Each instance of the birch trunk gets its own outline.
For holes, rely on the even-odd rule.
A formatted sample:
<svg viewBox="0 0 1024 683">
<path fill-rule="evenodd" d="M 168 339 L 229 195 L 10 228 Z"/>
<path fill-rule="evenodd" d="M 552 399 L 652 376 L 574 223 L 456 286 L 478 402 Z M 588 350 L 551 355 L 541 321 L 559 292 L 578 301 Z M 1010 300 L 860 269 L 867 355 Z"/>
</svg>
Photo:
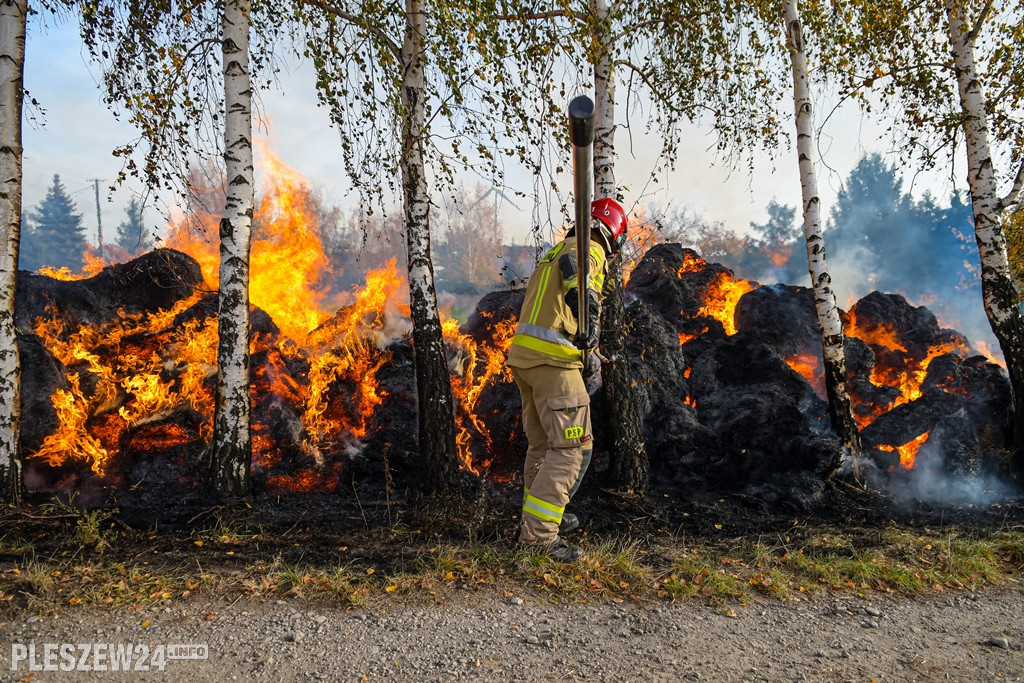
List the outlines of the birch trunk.
<svg viewBox="0 0 1024 683">
<path fill-rule="evenodd" d="M 1 0 L 0 5 L 0 179 L 0 301 L 0 503 L 20 503 L 23 497 L 23 481 L 18 448 L 20 435 L 21 407 L 20 392 L 21 386 L 20 367 L 15 320 L 15 297 L 20 237 L 22 198 L 22 133 L 23 83 L 27 5 L 26 0 Z"/>
<path fill-rule="evenodd" d="M 792 65 L 798 156 L 801 180 L 804 226 L 809 269 L 822 336 L 825 377 L 831 423 L 843 442 L 843 452 L 852 458 L 854 467 L 861 451 L 859 431 L 853 416 L 852 404 L 847 385 L 843 329 L 826 261 L 825 245 L 821 229 L 820 202 L 813 160 L 814 146 L 811 103 L 809 94 L 808 69 L 797 0 L 784 0 L 784 19 Z M 842 458 L 838 457 L 829 465 L 830 476 L 842 463 Z"/>
<path fill-rule="evenodd" d="M 407 242 L 408 274 L 416 370 L 418 406 L 418 441 L 423 471 L 424 492 L 453 490 L 457 482 L 458 458 L 454 417 L 455 406 L 446 359 L 442 331 L 437 306 L 430 246 L 429 218 L 430 206 L 424 159 L 425 105 L 424 67 L 426 23 L 423 3 L 419 0 L 406 0 L 406 31 L 402 51 L 403 76 L 402 93 L 403 114 L 402 135 L 403 152 L 401 162 Z"/>
<path fill-rule="evenodd" d="M 965 16 L 967 8 L 954 0 L 945 0 L 949 34 L 963 115 L 962 122 L 968 159 L 968 181 L 971 194 L 976 238 L 982 270 L 982 290 L 985 310 L 1006 362 L 1013 394 L 1013 421 L 1014 465 L 1018 470 L 1024 469 L 1024 367 L 1024 324 L 1019 307 L 1019 300 L 1011 278 L 1005 237 L 1002 222 L 1003 207 L 999 198 L 993 158 L 991 152 L 986 112 L 986 96 L 976 70 L 974 51 L 975 38 Z"/>
<path fill-rule="evenodd" d="M 643 492 L 649 484 L 649 461 L 645 449 L 635 390 L 625 346 L 625 318 L 624 289 L 621 255 L 608 255 L 608 274 L 604 291 L 600 347 L 608 362 L 602 363 L 602 381 L 608 408 L 608 426 L 612 441 L 610 445 L 612 472 L 615 486 L 621 490 Z M 614 174 L 615 86 L 611 39 L 611 12 L 607 0 L 593 0 L 591 7 L 596 23 L 594 33 L 596 37 L 594 73 L 596 115 L 594 148 L 595 198 L 608 197 L 617 198 L 617 191 Z"/>
<path fill-rule="evenodd" d="M 223 20 L 223 61 L 225 96 L 225 160 L 227 192 L 224 216 L 220 224 L 220 260 L 218 370 L 217 399 L 211 460 L 211 480 L 215 493 L 225 498 L 249 494 L 251 457 L 249 351 L 249 264 L 254 195 L 254 179 L 251 114 L 252 96 L 249 68 L 249 41 L 251 0 L 227 0 Z"/>
</svg>

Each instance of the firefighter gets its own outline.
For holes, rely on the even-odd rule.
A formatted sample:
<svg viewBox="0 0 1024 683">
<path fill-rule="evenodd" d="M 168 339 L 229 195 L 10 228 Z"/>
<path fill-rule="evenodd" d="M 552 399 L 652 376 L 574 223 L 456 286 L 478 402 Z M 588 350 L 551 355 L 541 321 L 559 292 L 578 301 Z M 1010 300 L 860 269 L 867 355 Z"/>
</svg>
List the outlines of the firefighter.
<svg viewBox="0 0 1024 683">
<path fill-rule="evenodd" d="M 593 445 L 590 416 L 590 400 L 583 377 L 596 371 L 595 351 L 599 340 L 600 303 L 606 269 L 606 254 L 618 253 L 626 239 L 627 217 L 621 205 L 611 198 L 600 198 L 591 204 L 591 240 L 586 302 L 588 319 L 585 339 L 577 335 L 579 315 L 578 268 L 575 227 L 543 257 L 531 275 L 507 361 L 522 398 L 522 422 L 529 443 L 524 466 L 524 490 L 519 543 L 543 548 L 552 558 L 565 562 L 574 561 L 582 555 L 581 547 L 568 545 L 561 535 L 580 525 L 576 517 L 563 511 L 578 488 L 591 458 Z"/>
</svg>

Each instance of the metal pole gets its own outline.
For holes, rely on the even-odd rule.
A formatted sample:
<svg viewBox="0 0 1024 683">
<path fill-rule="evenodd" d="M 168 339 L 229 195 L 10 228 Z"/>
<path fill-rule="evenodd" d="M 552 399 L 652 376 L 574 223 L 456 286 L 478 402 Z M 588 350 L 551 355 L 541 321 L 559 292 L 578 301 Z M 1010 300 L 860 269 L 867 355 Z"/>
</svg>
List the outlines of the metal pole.
<svg viewBox="0 0 1024 683">
<path fill-rule="evenodd" d="M 573 170 L 575 209 L 575 224 L 579 282 L 578 289 L 578 304 L 579 318 L 578 336 L 585 339 L 590 327 L 590 322 L 588 318 L 587 293 L 589 282 L 590 222 L 590 209 L 594 188 L 593 151 L 595 108 L 594 103 L 588 96 L 582 95 L 574 98 L 569 104 L 570 136 L 573 147 Z"/>
<path fill-rule="evenodd" d="M 99 191 L 99 185 L 100 179 L 93 179 L 95 191 L 97 218 L 97 246 L 99 258 L 103 259 L 104 255 L 103 248 L 103 237 Z"/>
</svg>

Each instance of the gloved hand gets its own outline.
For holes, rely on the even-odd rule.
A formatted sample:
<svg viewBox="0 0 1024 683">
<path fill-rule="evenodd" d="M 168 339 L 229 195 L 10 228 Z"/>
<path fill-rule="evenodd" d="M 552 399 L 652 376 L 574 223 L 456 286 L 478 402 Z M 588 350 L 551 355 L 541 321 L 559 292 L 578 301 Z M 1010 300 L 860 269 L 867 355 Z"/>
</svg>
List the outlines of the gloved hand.
<svg viewBox="0 0 1024 683">
<path fill-rule="evenodd" d="M 601 366 L 600 361 L 596 353 L 586 353 L 585 356 L 584 366 L 581 371 L 584 382 L 588 381 L 593 376 L 599 372 Z"/>
<path fill-rule="evenodd" d="M 591 349 L 597 347 L 600 335 L 600 303 L 596 292 L 588 288 L 587 293 L 588 323 L 587 335 L 583 337 L 577 335 L 574 342 L 579 349 Z M 578 300 L 577 288 L 571 288 L 565 296 L 566 303 L 575 318 L 579 321 Z"/>
<path fill-rule="evenodd" d="M 586 337 L 578 334 L 574 337 L 573 342 L 578 349 L 585 350 L 596 349 L 599 343 L 600 332 L 600 328 L 596 320 L 592 319 L 587 331 Z"/>
</svg>

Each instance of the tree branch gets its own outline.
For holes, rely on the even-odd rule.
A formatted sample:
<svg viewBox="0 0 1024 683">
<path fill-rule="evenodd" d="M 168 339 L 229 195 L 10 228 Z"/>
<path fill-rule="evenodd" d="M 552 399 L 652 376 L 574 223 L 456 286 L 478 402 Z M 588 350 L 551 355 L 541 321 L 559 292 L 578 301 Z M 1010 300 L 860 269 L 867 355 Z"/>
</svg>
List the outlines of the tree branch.
<svg viewBox="0 0 1024 683">
<path fill-rule="evenodd" d="M 367 21 L 363 18 L 340 9 L 325 0 L 300 0 L 300 3 L 313 6 L 372 34 L 382 41 L 388 50 L 392 52 L 398 63 L 402 62 L 402 54 L 401 47 L 385 32 L 378 26 Z"/>
<path fill-rule="evenodd" d="M 586 14 L 579 12 L 574 12 L 567 10 L 551 10 L 553 11 L 509 14 L 496 16 L 495 19 L 502 21 L 527 20 L 531 21 L 558 18 L 574 18 L 580 20 L 586 18 Z"/>
<path fill-rule="evenodd" d="M 621 59 L 614 62 L 614 66 L 624 66 L 632 71 L 646 84 L 658 101 L 662 102 L 668 109 L 676 113 L 689 117 L 690 114 L 683 108 L 678 107 L 672 104 L 668 96 L 663 92 L 659 88 L 642 69 L 628 60 Z"/>
<path fill-rule="evenodd" d="M 992 9 L 994 4 L 993 0 L 986 0 L 985 4 L 980 12 L 976 21 L 967 35 L 967 41 L 972 44 L 976 41 L 978 36 L 988 17 Z"/>
<path fill-rule="evenodd" d="M 1013 186 L 1008 194 L 999 200 L 999 208 L 1004 209 L 1019 204 L 1021 200 L 1022 189 L 1024 189 L 1024 159 L 1019 166 Z"/>
</svg>

